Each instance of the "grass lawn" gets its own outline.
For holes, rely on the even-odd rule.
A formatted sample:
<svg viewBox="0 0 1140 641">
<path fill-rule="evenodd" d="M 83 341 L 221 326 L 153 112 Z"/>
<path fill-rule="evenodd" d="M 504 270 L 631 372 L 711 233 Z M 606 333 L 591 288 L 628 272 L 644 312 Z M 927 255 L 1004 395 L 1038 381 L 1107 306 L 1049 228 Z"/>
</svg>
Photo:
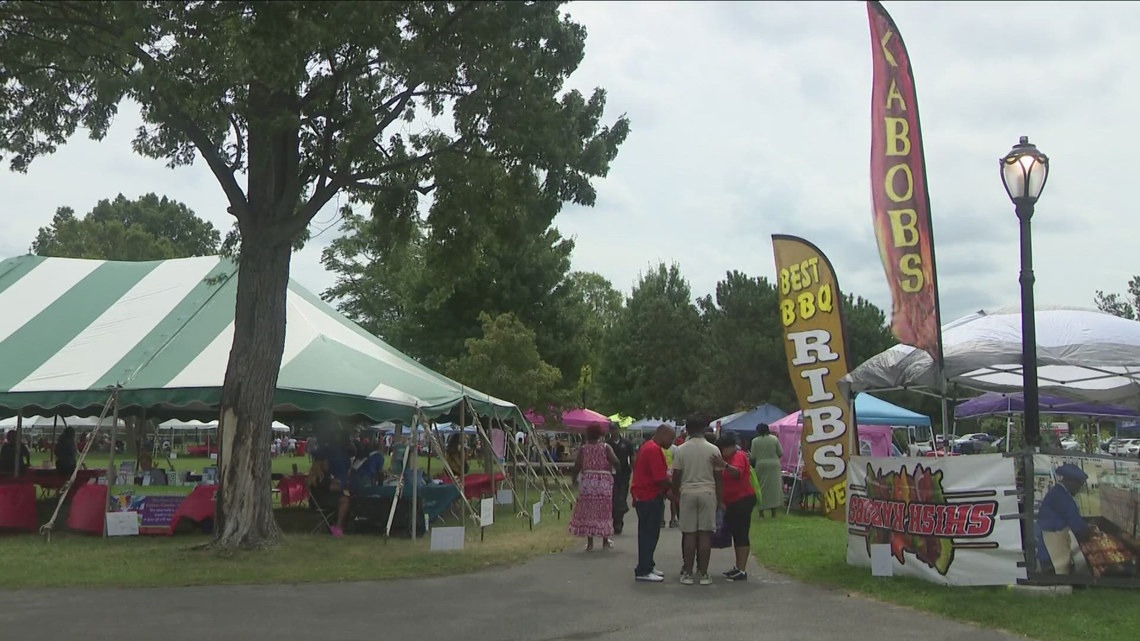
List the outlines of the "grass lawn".
<svg viewBox="0 0 1140 641">
<path fill-rule="evenodd" d="M 1043 641 L 1132 641 L 1140 628 L 1140 608 L 1136 607 L 1137 592 L 1100 588 L 1076 590 L 1071 596 L 1051 597 L 1030 596 L 1004 587 L 992 588 L 945 587 L 910 578 L 873 578 L 868 569 L 847 566 L 845 525 L 816 516 L 780 516 L 776 521 L 765 519 L 753 526 L 753 553 L 764 566 L 797 579 L 858 593 L 883 601 L 912 607 L 954 619 L 1005 630 Z"/>
<path fill-rule="evenodd" d="M 479 528 L 468 525 L 464 551 L 431 553 L 428 541 L 392 537 L 387 543 L 380 534 L 350 534 L 339 540 L 325 534 L 308 534 L 318 522 L 317 514 L 302 508 L 277 509 L 278 521 L 287 534 L 283 545 L 270 551 L 227 554 L 194 548 L 210 540 L 206 535 L 194 533 L 171 536 L 147 536 L 104 539 L 59 531 L 50 544 L 37 534 L 0 535 L 0 558 L 4 558 L 3 588 L 116 586 L 121 587 L 326 582 L 387 579 L 463 573 L 501 565 L 519 563 L 538 555 L 560 552 L 573 542 L 566 529 L 568 515 L 564 508 L 561 521 L 546 509 L 541 524 L 530 532 L 528 519 L 517 518 L 507 506 L 496 511 L 496 523 L 487 529 L 484 542 L 479 540 Z"/>
</svg>

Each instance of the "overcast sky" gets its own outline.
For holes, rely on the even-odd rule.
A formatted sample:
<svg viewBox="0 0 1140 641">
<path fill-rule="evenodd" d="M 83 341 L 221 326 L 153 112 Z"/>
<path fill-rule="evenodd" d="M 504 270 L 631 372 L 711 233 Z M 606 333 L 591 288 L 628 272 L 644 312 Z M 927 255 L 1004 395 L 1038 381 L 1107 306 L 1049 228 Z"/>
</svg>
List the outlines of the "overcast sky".
<svg viewBox="0 0 1140 641">
<path fill-rule="evenodd" d="M 864 3 L 714 3 L 591 2 L 571 4 L 568 11 L 589 29 L 586 58 L 570 83 L 577 88 L 607 88 L 609 120 L 627 113 L 633 126 L 608 178 L 598 182 L 598 204 L 592 209 L 568 207 L 555 222 L 565 235 L 575 238 L 574 268 L 600 272 L 627 293 L 643 270 L 661 261 L 677 261 L 698 296 L 711 291 L 728 270 L 771 276 L 771 233 L 803 235 L 830 256 L 844 291 L 860 294 L 889 310 L 889 295 L 872 232 L 869 179 L 871 61 L 869 33 Z M 912 55 L 923 127 L 944 323 L 974 310 L 1018 304 L 1018 224 L 1000 182 L 997 160 L 1024 134 L 1050 156 L 1052 171 L 1033 223 L 1038 303 L 1091 306 L 1095 289 L 1123 290 L 1129 276 L 1140 271 L 1133 259 L 1137 228 L 1131 188 L 1140 180 L 1129 163 L 1140 100 L 1140 5 L 1121 3 L 920 3 L 886 2 Z M 79 137 L 55 155 L 38 160 L 27 175 L 0 172 L 0 258 L 25 253 L 40 226 L 48 225 L 57 206 L 70 206 L 83 215 L 101 198 L 155 192 L 181 201 L 225 231 L 230 225 L 222 192 L 203 163 L 176 170 L 132 154 L 129 143 L 139 118 L 128 108 L 102 143 Z M 293 278 L 318 293 L 334 281 L 319 264 L 320 250 L 338 233 L 333 225 L 294 258 Z M 331 206 L 316 218 L 314 234 L 334 222 Z"/>
</svg>

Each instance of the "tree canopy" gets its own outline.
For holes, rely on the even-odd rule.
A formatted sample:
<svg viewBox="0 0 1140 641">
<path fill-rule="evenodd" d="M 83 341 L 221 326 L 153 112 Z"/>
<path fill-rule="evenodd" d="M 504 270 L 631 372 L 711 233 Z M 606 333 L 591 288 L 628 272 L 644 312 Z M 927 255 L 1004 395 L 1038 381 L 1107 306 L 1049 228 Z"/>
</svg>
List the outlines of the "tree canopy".
<svg viewBox="0 0 1140 641">
<path fill-rule="evenodd" d="M 185 204 L 151 193 L 130 201 L 120 193 L 114 200 L 101 200 L 84 218 L 76 218 L 73 208 L 59 207 L 50 226 L 41 227 L 31 247 L 33 253 L 44 256 L 134 261 L 155 260 L 212 255 L 219 251 L 220 234 L 212 224 L 199 218 Z"/>
<path fill-rule="evenodd" d="M 557 393 L 562 377 L 558 370 L 541 359 L 535 341 L 535 333 L 508 312 L 494 317 L 485 312 L 479 315 L 483 336 L 467 339 L 465 354 L 449 361 L 445 372 L 454 379 L 462 381 L 477 381 L 481 391 L 500 398 L 509 398 L 523 409 L 548 407 L 562 402 Z"/>
</svg>

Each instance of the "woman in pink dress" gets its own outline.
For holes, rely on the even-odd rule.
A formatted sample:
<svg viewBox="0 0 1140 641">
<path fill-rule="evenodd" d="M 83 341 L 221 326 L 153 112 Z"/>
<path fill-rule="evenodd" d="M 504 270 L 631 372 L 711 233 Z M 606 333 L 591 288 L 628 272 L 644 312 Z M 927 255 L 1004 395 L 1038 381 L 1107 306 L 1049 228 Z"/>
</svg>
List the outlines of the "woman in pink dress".
<svg viewBox="0 0 1140 641">
<path fill-rule="evenodd" d="M 613 472 L 618 466 L 618 460 L 610 445 L 602 439 L 604 431 L 601 425 L 594 424 L 587 427 L 586 442 L 579 450 L 571 473 L 573 483 L 579 483 L 579 494 L 569 525 L 571 535 L 587 538 L 586 551 L 594 550 L 594 537 L 602 537 L 604 548 L 612 548 L 613 522 L 612 507 L 614 483 Z"/>
</svg>

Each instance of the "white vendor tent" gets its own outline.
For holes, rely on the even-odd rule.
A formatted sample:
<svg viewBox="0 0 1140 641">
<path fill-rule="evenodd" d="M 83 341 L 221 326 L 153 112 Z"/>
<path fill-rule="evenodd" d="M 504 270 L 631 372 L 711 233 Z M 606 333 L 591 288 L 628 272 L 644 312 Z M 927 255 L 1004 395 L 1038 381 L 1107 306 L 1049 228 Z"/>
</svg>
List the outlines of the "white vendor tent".
<svg viewBox="0 0 1140 641">
<path fill-rule="evenodd" d="M 119 386 L 118 401 L 121 412 L 145 410 L 155 418 L 212 419 L 216 414 L 232 341 L 237 281 L 237 264 L 218 256 L 144 262 L 124 262 L 27 256 L 0 261 L 0 418 L 17 414 L 64 415 L 96 415 L 108 401 L 110 387 Z M 468 388 L 427 368 L 373 336 L 296 283 L 290 281 L 287 300 L 287 332 L 274 409 L 276 415 L 324 410 L 378 421 L 399 419 L 409 424 L 420 411 L 431 418 L 465 404 L 481 415 L 524 421 L 516 406 Z"/>
<path fill-rule="evenodd" d="M 1042 392 L 1094 402 L 1125 404 L 1134 407 L 1140 406 L 1140 323 L 1095 310 L 1067 307 L 1045 307 L 1035 310 L 1039 386 Z M 1019 392 L 1022 386 L 1021 317 L 1019 308 L 1005 308 L 994 311 L 980 311 L 943 326 L 944 375 L 947 384 L 970 392 Z M 907 345 L 897 345 L 865 361 L 842 380 L 847 394 L 867 391 L 901 389 L 919 389 L 940 390 L 942 383 L 939 370 L 928 353 Z"/>
</svg>

